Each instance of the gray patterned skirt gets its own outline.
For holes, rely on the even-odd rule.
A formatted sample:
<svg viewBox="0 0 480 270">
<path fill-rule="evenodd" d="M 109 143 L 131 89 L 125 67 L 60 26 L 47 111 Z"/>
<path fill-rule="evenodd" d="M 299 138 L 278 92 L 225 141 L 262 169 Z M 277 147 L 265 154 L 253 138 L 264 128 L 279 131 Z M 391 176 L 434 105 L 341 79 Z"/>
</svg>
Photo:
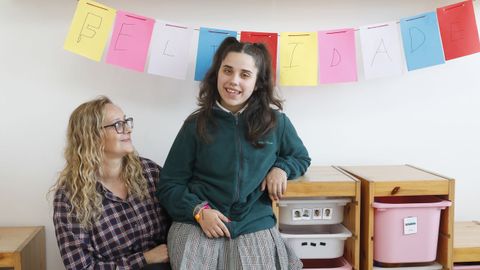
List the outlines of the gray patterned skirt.
<svg viewBox="0 0 480 270">
<path fill-rule="evenodd" d="M 229 239 L 225 237 L 208 239 L 199 226 L 183 223 L 174 222 L 171 227 L 168 234 L 168 249 L 172 270 L 193 270 L 197 269 L 208 270 L 238 270 L 242 269 L 247 270 L 259 269 L 263 270 L 278 269 L 284 270 L 295 269 L 302 269 L 302 264 L 294 252 L 285 242 L 281 237 L 277 229 L 273 228 L 239 236 L 234 239 Z"/>
</svg>

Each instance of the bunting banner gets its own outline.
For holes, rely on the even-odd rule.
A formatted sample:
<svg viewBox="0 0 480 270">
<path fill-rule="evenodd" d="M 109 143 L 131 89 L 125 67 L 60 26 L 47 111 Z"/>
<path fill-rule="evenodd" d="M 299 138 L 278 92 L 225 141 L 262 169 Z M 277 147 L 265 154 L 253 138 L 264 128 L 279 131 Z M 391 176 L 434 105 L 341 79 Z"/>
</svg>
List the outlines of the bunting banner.
<svg viewBox="0 0 480 270">
<path fill-rule="evenodd" d="M 318 51 L 318 47 L 317 32 L 307 32 L 303 33 L 295 32 L 282 32 L 280 38 L 280 84 L 287 86 L 310 86 L 317 85 Z"/>
<path fill-rule="evenodd" d="M 235 31 L 217 29 L 207 28 L 200 28 L 200 32 L 199 37 L 195 73 L 195 81 L 201 81 L 210 67 L 212 63 L 213 57 L 217 49 L 224 39 L 230 36 L 237 37 L 237 32 Z"/>
<path fill-rule="evenodd" d="M 266 46 L 271 58 L 272 64 L 272 70 L 274 77 L 274 81 L 276 81 L 277 59 L 277 52 L 278 34 L 276 33 L 254 32 L 242 31 L 240 35 L 240 42 L 262 43 Z"/>
<path fill-rule="evenodd" d="M 156 21 L 152 37 L 152 41 L 150 49 L 151 54 L 150 56 L 148 68 L 148 73 L 178 79 L 186 79 L 190 54 L 189 53 L 193 38 L 193 29 L 187 27 L 160 21 Z"/>
<path fill-rule="evenodd" d="M 437 13 L 446 60 L 450 60 L 456 58 L 472 54 L 480 51 L 480 44 L 473 6 L 472 0 L 467 1 L 451 5 L 437 9 Z"/>
<path fill-rule="evenodd" d="M 79 0 L 76 11 L 74 15 L 70 29 L 64 44 L 64 49 L 83 56 L 95 61 L 100 61 L 102 57 L 107 40 L 109 37 L 116 13 L 115 9 L 91 1 Z"/>
<path fill-rule="evenodd" d="M 108 52 L 106 62 L 112 64 L 138 71 L 143 73 L 145 65 L 154 24 L 155 20 L 122 11 L 118 11 Z"/>
<path fill-rule="evenodd" d="M 366 26 L 360 28 L 360 35 L 363 58 L 364 75 L 366 79 L 376 78 L 401 74 L 403 66 L 399 37 L 399 32 L 397 22 L 391 22 L 378 25 Z"/>
<path fill-rule="evenodd" d="M 480 44 L 473 2 L 469 0 L 438 8 L 433 11 L 403 18 L 398 21 L 375 24 L 361 27 L 312 32 L 281 32 L 237 31 L 203 27 L 196 29 L 176 23 L 149 18 L 124 11 L 120 11 L 89 0 L 79 0 L 70 28 L 64 43 L 64 49 L 96 61 L 101 61 L 108 40 L 110 40 L 105 61 L 110 64 L 142 72 L 177 79 L 186 79 L 193 49 L 197 46 L 194 71 L 194 80 L 201 81 L 210 67 L 216 50 L 226 37 L 235 37 L 244 42 L 264 43 L 271 56 L 274 80 L 284 86 L 315 86 L 321 84 L 354 82 L 359 80 L 359 64 L 363 66 L 363 78 L 367 80 L 387 76 L 399 75 L 405 72 L 442 64 L 450 60 L 480 52 Z M 194 30 L 198 30 L 198 40 L 194 40 Z M 357 63 L 357 52 L 360 56 L 361 64 Z"/>
<path fill-rule="evenodd" d="M 356 59 L 356 53 L 354 29 L 337 29 L 339 30 L 321 31 L 318 32 L 319 59 L 319 83 L 328 83 L 351 82 L 357 80 Z"/>
<path fill-rule="evenodd" d="M 408 71 L 431 66 L 445 63 L 437 19 L 436 12 L 431 12 L 411 17 L 405 18 L 400 21 L 404 50 Z"/>
</svg>

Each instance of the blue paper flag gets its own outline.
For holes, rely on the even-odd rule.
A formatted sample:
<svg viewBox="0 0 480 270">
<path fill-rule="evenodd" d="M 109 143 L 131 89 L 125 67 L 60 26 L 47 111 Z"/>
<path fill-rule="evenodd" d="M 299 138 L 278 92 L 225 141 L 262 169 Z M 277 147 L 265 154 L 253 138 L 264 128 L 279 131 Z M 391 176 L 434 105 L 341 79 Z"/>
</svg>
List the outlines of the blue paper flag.
<svg viewBox="0 0 480 270">
<path fill-rule="evenodd" d="M 230 36 L 237 37 L 237 32 L 235 31 L 206 28 L 201 27 L 200 29 L 196 62 L 195 75 L 195 81 L 201 81 L 210 67 L 212 63 L 213 57 L 217 49 L 224 39 Z"/>
<path fill-rule="evenodd" d="M 440 35 L 436 12 L 430 12 L 419 15 L 402 19 L 400 22 L 403 44 L 407 66 L 409 71 L 417 69 L 431 66 L 445 63 L 444 55 Z"/>
</svg>

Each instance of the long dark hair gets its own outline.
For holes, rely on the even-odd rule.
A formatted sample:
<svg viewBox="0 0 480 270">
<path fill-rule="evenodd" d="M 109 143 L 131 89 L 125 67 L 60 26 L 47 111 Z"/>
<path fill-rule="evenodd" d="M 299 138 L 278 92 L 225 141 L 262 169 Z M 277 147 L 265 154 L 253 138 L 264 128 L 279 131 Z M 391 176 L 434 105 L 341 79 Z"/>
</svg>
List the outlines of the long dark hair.
<svg viewBox="0 0 480 270">
<path fill-rule="evenodd" d="M 239 42 L 235 37 L 227 37 L 221 44 L 214 55 L 213 62 L 200 85 L 199 95 L 197 99 L 199 108 L 190 115 L 187 121 L 197 117 L 197 133 L 206 143 L 211 141 L 210 134 L 208 134 L 207 125 L 215 126 L 212 111 L 216 101 L 220 99 L 217 86 L 218 73 L 222 62 L 230 52 L 235 52 L 248 54 L 254 59 L 255 65 L 258 70 L 257 79 L 255 85 L 256 90 L 252 94 L 248 100 L 248 106 L 243 113 L 246 120 L 246 138 L 254 147 L 259 148 L 263 147 L 263 144 L 257 144 L 258 140 L 267 135 L 270 130 L 276 126 L 276 120 L 275 113 L 272 106 L 279 110 L 283 110 L 282 101 L 275 96 L 271 60 L 270 54 L 264 44 L 260 43 Z"/>
</svg>

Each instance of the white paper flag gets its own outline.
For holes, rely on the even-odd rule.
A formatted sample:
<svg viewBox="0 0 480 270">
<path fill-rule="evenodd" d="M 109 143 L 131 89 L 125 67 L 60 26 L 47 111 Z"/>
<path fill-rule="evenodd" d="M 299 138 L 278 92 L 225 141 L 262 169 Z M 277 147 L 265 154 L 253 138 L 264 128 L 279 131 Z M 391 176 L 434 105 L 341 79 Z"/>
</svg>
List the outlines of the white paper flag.
<svg viewBox="0 0 480 270">
<path fill-rule="evenodd" d="M 396 22 L 392 22 L 390 23 L 361 27 L 360 31 L 361 49 L 363 57 L 363 62 L 365 79 L 368 79 L 393 75 L 398 75 L 402 73 L 404 62 L 401 48 L 401 44 L 399 28 Z"/>
<path fill-rule="evenodd" d="M 193 28 L 181 26 L 173 23 L 169 23 L 157 20 L 153 31 L 150 49 L 150 55 L 148 69 L 148 73 L 179 79 L 186 79 L 191 44 L 193 36 Z"/>
</svg>

